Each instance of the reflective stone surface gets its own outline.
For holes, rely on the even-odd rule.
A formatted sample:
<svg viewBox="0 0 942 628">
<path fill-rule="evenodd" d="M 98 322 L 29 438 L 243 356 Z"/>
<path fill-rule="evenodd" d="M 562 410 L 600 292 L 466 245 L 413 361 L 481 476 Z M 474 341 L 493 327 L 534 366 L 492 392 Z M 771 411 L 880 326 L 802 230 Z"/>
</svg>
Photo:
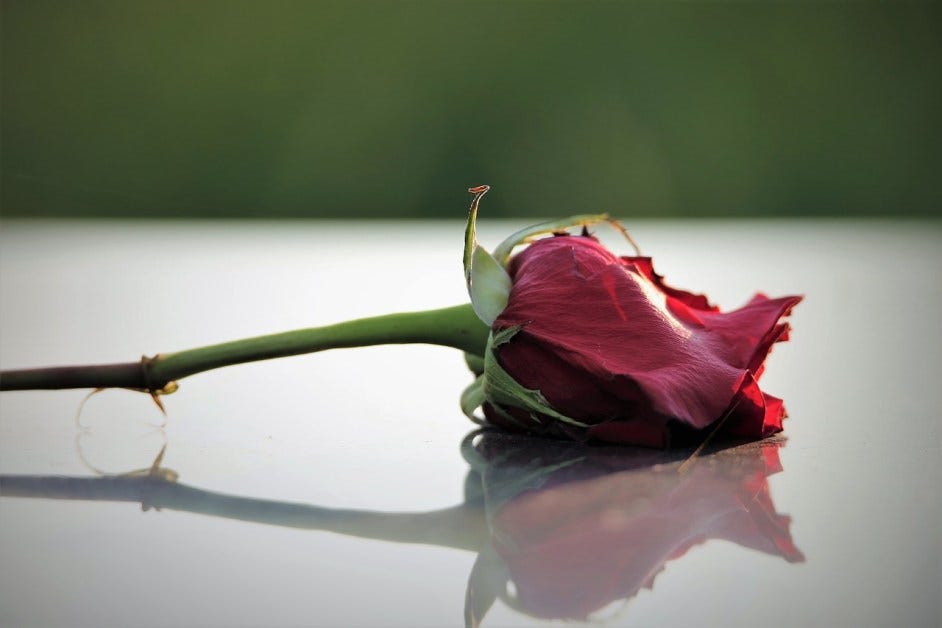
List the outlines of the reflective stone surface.
<svg viewBox="0 0 942 628">
<path fill-rule="evenodd" d="M 939 625 L 941 490 L 942 340 L 942 229 L 931 223 L 641 223 L 631 231 L 670 283 L 707 293 L 726 309 L 744 302 L 755 292 L 807 295 L 793 315 L 794 334 L 770 357 L 762 388 L 785 399 L 790 414 L 783 437 L 752 444 L 712 443 L 700 454 L 579 445 L 477 432 L 458 410 L 457 397 L 470 379 L 459 353 L 442 347 L 402 346 L 346 350 L 235 367 L 185 378 L 178 393 L 165 398 L 166 420 L 144 394 L 111 390 L 90 397 L 76 418 L 87 391 L 2 393 L 0 402 L 0 625 L 9 626 L 483 625 L 496 626 L 605 621 L 607 625 Z M 5 223 L 0 230 L 0 363 L 4 368 L 113 361 L 251 335 L 393 311 L 431 308 L 465 301 L 460 265 L 461 224 Z M 492 246 L 517 225 L 484 222 L 481 241 Z"/>
</svg>

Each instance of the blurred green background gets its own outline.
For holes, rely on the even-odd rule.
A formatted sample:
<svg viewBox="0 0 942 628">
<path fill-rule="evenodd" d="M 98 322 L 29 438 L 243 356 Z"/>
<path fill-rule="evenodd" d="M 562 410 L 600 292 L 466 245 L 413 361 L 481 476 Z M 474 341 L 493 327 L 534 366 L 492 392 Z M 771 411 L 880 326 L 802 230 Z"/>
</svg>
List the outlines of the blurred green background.
<svg viewBox="0 0 942 628">
<path fill-rule="evenodd" d="M 620 216 L 937 216 L 942 208 L 942 22 L 939 4 L 782 3 L 654 4 L 563 2 L 439 2 L 83 1 L 4 0 L 2 6 L 2 212 L 5 217 L 64 216 L 197 217 L 464 217 L 468 185 L 490 183 L 487 216 L 555 216 L 586 211 L 608 211 Z"/>
</svg>

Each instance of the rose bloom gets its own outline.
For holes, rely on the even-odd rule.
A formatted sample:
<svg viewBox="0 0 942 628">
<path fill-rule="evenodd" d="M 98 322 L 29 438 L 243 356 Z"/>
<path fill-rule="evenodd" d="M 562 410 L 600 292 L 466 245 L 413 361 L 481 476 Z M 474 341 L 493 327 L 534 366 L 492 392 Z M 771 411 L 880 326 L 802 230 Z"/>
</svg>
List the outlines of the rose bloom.
<svg viewBox="0 0 942 628">
<path fill-rule="evenodd" d="M 759 390 L 758 381 L 773 343 L 787 339 L 788 324 L 781 321 L 803 297 L 793 296 L 771 299 L 759 293 L 741 309 L 723 313 L 705 297 L 667 286 L 646 257 L 617 257 L 591 236 L 560 236 L 538 240 L 511 259 L 509 271 L 513 283 L 507 306 L 492 325 L 494 332 L 519 325 L 520 331 L 495 349 L 499 365 L 524 388 L 538 390 L 556 411 L 589 426 L 583 429 L 543 415 L 533 415 L 516 408 L 503 408 L 501 413 L 488 403 L 484 409 L 488 421 L 503 428 L 569 435 L 574 438 L 661 447 L 690 439 L 720 420 L 719 431 L 729 436 L 760 438 L 781 431 L 785 411 L 781 400 Z"/>
</svg>

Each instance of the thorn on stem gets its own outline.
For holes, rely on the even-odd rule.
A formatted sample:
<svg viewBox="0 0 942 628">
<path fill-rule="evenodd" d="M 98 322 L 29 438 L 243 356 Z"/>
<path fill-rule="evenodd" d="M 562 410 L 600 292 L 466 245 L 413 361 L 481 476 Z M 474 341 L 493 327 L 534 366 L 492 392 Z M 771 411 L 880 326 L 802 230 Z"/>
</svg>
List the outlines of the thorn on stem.
<svg viewBox="0 0 942 628">
<path fill-rule="evenodd" d="M 159 398 L 160 391 L 150 390 L 147 391 L 158 408 L 165 417 L 167 416 L 165 407 L 162 402 Z"/>
</svg>

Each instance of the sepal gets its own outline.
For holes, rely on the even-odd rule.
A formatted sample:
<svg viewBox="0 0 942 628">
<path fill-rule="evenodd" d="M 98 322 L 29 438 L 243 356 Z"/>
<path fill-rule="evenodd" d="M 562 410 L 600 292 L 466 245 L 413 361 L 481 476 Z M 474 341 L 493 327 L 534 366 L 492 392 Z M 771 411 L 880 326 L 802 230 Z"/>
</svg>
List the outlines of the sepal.
<svg viewBox="0 0 942 628">
<path fill-rule="evenodd" d="M 476 423 L 483 424 L 484 420 L 477 416 L 475 412 L 485 401 L 483 385 L 484 380 L 484 376 L 480 375 L 461 393 L 460 403 L 462 411 L 470 420 Z"/>
<path fill-rule="evenodd" d="M 506 268 L 513 250 L 517 246 L 530 243 L 535 237 L 552 233 L 560 232 L 572 227 L 581 226 L 585 227 L 602 222 L 612 222 L 607 213 L 601 214 L 591 214 L 579 215 L 559 220 L 541 223 L 524 228 L 514 233 L 498 245 L 495 249 L 493 255 L 497 262 Z"/>
<path fill-rule="evenodd" d="M 587 425 L 561 413 L 554 408 L 539 390 L 527 389 L 515 380 L 500 366 L 495 353 L 496 349 L 510 340 L 520 329 L 519 325 L 495 332 L 492 331 L 485 351 L 484 362 L 483 389 L 484 399 L 504 417 L 514 419 L 507 409 L 514 408 L 522 410 L 534 421 L 538 421 L 538 415 L 546 416 L 577 427 L 588 427 Z"/>
<path fill-rule="evenodd" d="M 512 284 L 510 276 L 491 254 L 477 243 L 475 230 L 478 208 L 481 197 L 490 189 L 484 185 L 469 189 L 469 193 L 476 194 L 470 206 L 465 234 L 465 241 L 463 261 L 465 277 L 471 302 L 476 314 L 486 325 L 491 326 L 507 304 Z"/>
</svg>

